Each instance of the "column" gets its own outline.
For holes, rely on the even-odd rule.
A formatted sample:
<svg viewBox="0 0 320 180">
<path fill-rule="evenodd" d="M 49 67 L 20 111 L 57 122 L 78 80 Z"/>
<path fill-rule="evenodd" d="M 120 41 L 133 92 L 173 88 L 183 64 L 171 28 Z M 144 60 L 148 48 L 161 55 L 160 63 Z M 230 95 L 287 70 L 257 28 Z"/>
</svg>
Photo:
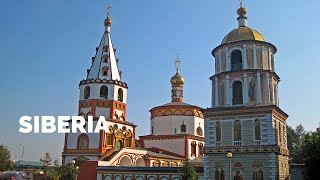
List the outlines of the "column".
<svg viewBox="0 0 320 180">
<path fill-rule="evenodd" d="M 269 47 L 268 53 L 269 51 L 269 56 L 268 56 L 269 58 L 268 62 L 269 66 L 269 70 L 272 71 L 273 71 L 272 68 L 271 57 L 272 59 L 272 52 L 270 48 Z"/>
<path fill-rule="evenodd" d="M 264 46 L 262 46 L 261 49 L 261 54 L 262 58 L 261 56 L 262 62 L 262 69 L 265 70 L 266 69 L 265 64 L 266 58 L 265 60 L 265 55 Z"/>
<path fill-rule="evenodd" d="M 273 78 L 271 78 L 271 88 L 270 92 L 272 92 L 271 100 L 271 104 L 275 104 L 275 94 L 274 87 Z"/>
<path fill-rule="evenodd" d="M 257 69 L 258 66 L 257 61 L 257 57 L 256 46 L 254 43 L 253 48 L 253 58 L 254 64 L 253 62 L 254 66 L 254 69 Z"/>
<path fill-rule="evenodd" d="M 258 104 L 261 104 L 262 103 L 261 88 L 260 73 L 259 71 L 257 74 L 257 100 Z"/>
<path fill-rule="evenodd" d="M 222 63 L 223 59 L 222 61 L 222 54 L 220 49 L 219 53 L 220 67 L 220 72 L 224 71 L 223 70 Z"/>
<path fill-rule="evenodd" d="M 227 48 L 226 46 L 225 51 L 226 55 L 225 53 L 226 59 L 226 71 L 230 71 L 231 69 L 231 61 L 229 60 L 231 60 L 229 56 L 228 47 Z"/>
<path fill-rule="evenodd" d="M 275 93 L 276 94 L 275 99 L 276 97 L 276 105 L 279 106 L 279 102 L 278 89 L 278 83 L 277 81 Z"/>
<path fill-rule="evenodd" d="M 225 84 L 226 90 L 226 104 L 227 106 L 231 106 L 232 104 L 232 94 L 230 84 L 230 78 L 228 74 L 226 77 L 226 86 Z"/>
<path fill-rule="evenodd" d="M 244 73 L 243 86 L 243 101 L 244 105 L 250 104 L 249 103 L 248 88 L 248 77 L 247 73 Z"/>
<path fill-rule="evenodd" d="M 212 108 L 215 107 L 215 83 L 213 82 L 215 82 L 212 78 L 211 83 L 212 81 L 212 87 L 211 102 L 211 106 Z"/>
<path fill-rule="evenodd" d="M 243 44 L 243 69 L 248 69 L 247 56 L 247 49 L 246 44 Z"/>
<path fill-rule="evenodd" d="M 267 88 L 266 95 L 267 99 L 266 103 L 269 104 L 270 104 L 270 92 L 269 79 L 270 81 L 269 77 L 269 73 L 266 73 L 266 90 Z"/>
<path fill-rule="evenodd" d="M 215 77 L 215 107 L 218 107 L 219 105 L 219 93 L 218 88 L 219 90 L 218 85 L 218 77 Z"/>
</svg>

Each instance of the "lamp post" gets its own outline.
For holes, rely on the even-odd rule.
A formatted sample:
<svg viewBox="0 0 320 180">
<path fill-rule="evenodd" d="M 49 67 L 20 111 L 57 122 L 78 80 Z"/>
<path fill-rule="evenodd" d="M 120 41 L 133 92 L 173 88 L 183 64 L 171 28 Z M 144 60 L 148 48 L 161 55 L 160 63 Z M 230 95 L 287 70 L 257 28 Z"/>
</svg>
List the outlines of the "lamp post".
<svg viewBox="0 0 320 180">
<path fill-rule="evenodd" d="M 227 156 L 229 159 L 229 170 L 230 176 L 230 180 L 232 180 L 232 176 L 231 163 L 231 159 L 233 155 L 230 151 L 229 153 L 228 151 Z"/>
</svg>

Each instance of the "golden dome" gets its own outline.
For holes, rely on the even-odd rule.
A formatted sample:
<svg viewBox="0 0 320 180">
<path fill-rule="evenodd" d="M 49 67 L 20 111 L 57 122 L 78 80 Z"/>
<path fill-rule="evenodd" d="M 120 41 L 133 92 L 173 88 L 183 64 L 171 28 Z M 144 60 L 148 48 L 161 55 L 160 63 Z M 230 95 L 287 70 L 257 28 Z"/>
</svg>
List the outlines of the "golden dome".
<svg viewBox="0 0 320 180">
<path fill-rule="evenodd" d="M 242 5 L 237 11 L 237 14 L 240 16 L 245 16 L 247 12 L 246 7 L 245 9 Z"/>
<path fill-rule="evenodd" d="M 221 44 L 223 44 L 237 41 L 248 40 L 252 40 L 265 42 L 265 41 L 262 35 L 257 31 L 247 27 L 242 27 L 242 26 L 233 30 L 225 36 Z"/>
<path fill-rule="evenodd" d="M 178 71 L 171 79 L 171 82 L 172 86 L 182 86 L 184 83 L 184 79 L 179 73 Z"/>
<path fill-rule="evenodd" d="M 107 16 L 107 17 L 104 22 L 104 25 L 107 26 L 111 26 L 112 22 L 110 16 Z"/>
</svg>

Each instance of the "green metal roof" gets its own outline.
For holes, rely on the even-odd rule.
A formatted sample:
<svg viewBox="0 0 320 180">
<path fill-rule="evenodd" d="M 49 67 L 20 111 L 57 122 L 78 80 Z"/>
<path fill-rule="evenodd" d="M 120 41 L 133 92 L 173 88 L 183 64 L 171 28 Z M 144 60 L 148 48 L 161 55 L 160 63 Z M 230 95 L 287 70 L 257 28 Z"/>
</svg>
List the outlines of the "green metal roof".
<svg viewBox="0 0 320 180">
<path fill-rule="evenodd" d="M 18 161 L 14 163 L 13 166 L 16 167 L 27 167 L 40 168 L 44 167 L 43 163 L 42 162 L 28 161 Z"/>
</svg>

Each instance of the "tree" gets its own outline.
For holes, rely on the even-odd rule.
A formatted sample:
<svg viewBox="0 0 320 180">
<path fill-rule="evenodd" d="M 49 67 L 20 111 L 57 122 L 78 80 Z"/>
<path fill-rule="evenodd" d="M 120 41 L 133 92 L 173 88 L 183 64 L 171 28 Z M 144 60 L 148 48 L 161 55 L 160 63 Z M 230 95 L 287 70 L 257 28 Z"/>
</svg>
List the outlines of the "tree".
<svg viewBox="0 0 320 180">
<path fill-rule="evenodd" d="M 40 163 L 41 161 L 45 167 L 51 166 L 52 161 L 53 159 L 49 153 L 45 153 L 44 158 L 45 159 L 40 159 Z"/>
<path fill-rule="evenodd" d="M 179 173 L 179 175 L 180 179 L 185 180 L 199 180 L 199 178 L 197 174 L 196 169 L 194 165 L 191 161 L 187 160 L 184 164 L 183 168 L 182 169 Z"/>
<path fill-rule="evenodd" d="M 0 145 L 0 171 L 6 171 L 12 169 L 12 162 L 10 160 L 11 154 L 7 147 L 3 145 Z"/>
<path fill-rule="evenodd" d="M 287 125 L 287 140 L 288 148 L 290 155 L 290 163 L 298 164 L 302 164 L 303 163 L 302 148 L 306 132 L 301 124 L 294 129 Z"/>
<path fill-rule="evenodd" d="M 66 164 L 61 166 L 57 169 L 57 176 L 58 178 L 56 179 L 67 180 L 76 180 L 77 178 L 78 172 L 79 174 L 78 168 L 78 166 L 77 168 L 74 164 L 68 163 L 70 164 Z"/>
<path fill-rule="evenodd" d="M 319 179 L 320 175 L 320 172 L 318 167 L 320 163 L 320 132 L 316 132 L 316 133 L 306 135 L 303 146 L 302 147 L 304 160 L 305 162 L 305 176 L 307 180 Z"/>
</svg>

